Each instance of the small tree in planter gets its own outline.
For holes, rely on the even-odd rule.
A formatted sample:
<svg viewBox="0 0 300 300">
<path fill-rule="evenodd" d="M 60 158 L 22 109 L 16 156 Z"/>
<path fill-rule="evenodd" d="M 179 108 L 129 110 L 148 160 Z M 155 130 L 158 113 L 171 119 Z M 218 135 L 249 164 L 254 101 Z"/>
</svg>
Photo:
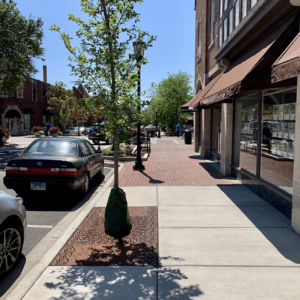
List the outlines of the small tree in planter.
<svg viewBox="0 0 300 300">
<path fill-rule="evenodd" d="M 44 129 L 42 127 L 38 126 L 34 126 L 32 129 L 33 134 L 37 137 L 40 137 Z"/>
<path fill-rule="evenodd" d="M 51 128 L 50 128 L 49 132 L 51 136 L 56 137 L 59 135 L 59 131 L 60 132 L 58 127 L 53 127 Z"/>
</svg>

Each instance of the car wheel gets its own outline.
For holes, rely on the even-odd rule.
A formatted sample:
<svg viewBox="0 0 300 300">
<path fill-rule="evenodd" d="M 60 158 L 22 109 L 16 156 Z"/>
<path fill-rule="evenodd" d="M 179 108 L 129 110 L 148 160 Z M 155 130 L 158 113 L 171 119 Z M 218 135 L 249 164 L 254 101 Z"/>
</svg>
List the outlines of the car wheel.
<svg viewBox="0 0 300 300">
<path fill-rule="evenodd" d="M 0 226 L 0 276 L 5 274 L 12 269 L 19 257 L 23 246 L 22 229 L 15 224 L 7 223 Z"/>
<path fill-rule="evenodd" d="M 100 143 L 100 141 L 98 140 L 93 140 L 93 143 L 97 145 L 101 144 Z"/>
<path fill-rule="evenodd" d="M 84 181 L 84 183 L 82 187 L 82 194 L 85 195 L 88 193 L 89 187 L 89 177 L 90 176 L 86 175 Z"/>
</svg>

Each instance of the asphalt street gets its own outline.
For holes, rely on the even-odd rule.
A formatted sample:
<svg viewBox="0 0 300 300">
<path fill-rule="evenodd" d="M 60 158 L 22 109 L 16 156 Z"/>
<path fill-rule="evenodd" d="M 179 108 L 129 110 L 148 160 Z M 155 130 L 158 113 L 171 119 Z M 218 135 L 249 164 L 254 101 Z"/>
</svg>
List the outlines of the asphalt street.
<svg viewBox="0 0 300 300">
<path fill-rule="evenodd" d="M 70 193 L 66 194 L 59 191 L 54 196 L 52 195 L 43 194 L 35 196 L 31 196 L 24 198 L 24 206 L 26 207 L 27 215 L 27 222 L 28 226 L 27 230 L 21 258 L 18 263 L 19 265 L 5 278 L 0 280 L 0 298 L 5 295 L 6 291 L 13 285 L 18 278 L 20 272 L 23 268 L 26 261 L 26 257 L 30 252 L 43 238 L 54 227 L 71 211 L 78 210 L 84 205 L 91 200 L 91 197 L 103 180 L 108 180 L 107 174 L 110 172 L 110 176 L 112 175 L 111 168 L 104 168 L 104 177 L 101 182 L 95 180 L 91 180 L 89 194 L 85 197 L 78 196 L 78 193 Z M 7 150 L 9 151 L 0 151 L 0 190 L 6 191 L 12 195 L 17 195 L 14 191 L 5 187 L 3 183 L 3 178 L 5 175 L 5 166 L 9 160 L 20 155 L 24 150 Z M 23 146 L 24 149 L 34 140 L 34 138 L 16 137 L 10 140 L 11 143 L 16 143 Z M 101 144 L 101 148 L 105 148 L 105 144 Z"/>
</svg>

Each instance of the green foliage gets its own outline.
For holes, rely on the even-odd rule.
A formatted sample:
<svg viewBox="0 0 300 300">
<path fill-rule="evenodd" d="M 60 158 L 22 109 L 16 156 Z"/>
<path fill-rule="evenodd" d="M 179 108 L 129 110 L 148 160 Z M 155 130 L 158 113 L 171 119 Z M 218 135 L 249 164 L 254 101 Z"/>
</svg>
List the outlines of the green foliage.
<svg viewBox="0 0 300 300">
<path fill-rule="evenodd" d="M 70 98 L 66 98 L 63 102 L 61 106 L 60 113 L 60 123 L 62 127 L 62 128 L 66 128 L 69 122 L 71 114 L 71 112 L 69 108 Z"/>
<path fill-rule="evenodd" d="M 77 124 L 77 121 L 81 115 L 81 108 L 78 101 L 76 97 L 74 97 L 73 91 L 67 89 L 66 85 L 62 82 L 56 82 L 55 85 L 51 85 L 48 90 L 47 95 L 49 105 L 48 110 L 54 113 L 54 117 L 62 124 L 64 123 L 63 128 L 70 122 L 73 124 Z M 65 110 L 69 109 L 68 119 L 66 119 L 66 110 L 61 116 L 61 111 L 65 101 L 67 101 L 67 104 L 65 104 Z"/>
<path fill-rule="evenodd" d="M 79 28 L 76 33 L 77 38 L 80 39 L 80 48 L 72 46 L 72 39 L 69 34 L 63 32 L 59 26 L 55 25 L 51 25 L 51 30 L 59 32 L 64 44 L 71 54 L 69 58 L 72 74 L 79 77 L 78 84 L 82 83 L 93 96 L 91 100 L 86 99 L 84 106 L 90 108 L 91 113 L 102 115 L 106 121 L 105 126 L 107 130 L 106 138 L 114 137 L 115 143 L 119 143 L 118 136 L 118 129 L 125 132 L 126 128 L 129 124 L 137 124 L 139 117 L 137 107 L 142 103 L 136 92 L 136 86 L 138 79 L 138 69 L 143 65 L 147 63 L 147 57 L 139 59 L 139 53 L 134 52 L 133 45 L 134 41 L 144 42 L 145 49 L 152 46 L 153 41 L 157 38 L 137 28 L 136 24 L 140 21 L 140 16 L 135 10 L 135 6 L 144 2 L 139 0 L 81 0 L 82 11 L 89 16 L 89 20 L 85 21 L 69 13 L 69 20 L 76 23 Z M 115 147 L 115 187 L 118 187 L 118 158 L 117 147 Z"/>
<path fill-rule="evenodd" d="M 5 91 L 12 92 L 13 90 L 22 91 L 25 80 L 37 72 L 33 64 L 33 58 L 40 58 L 43 54 L 45 50 L 41 47 L 43 35 L 43 29 L 42 31 L 43 22 L 39 17 L 36 21 L 30 17 L 27 20 L 16 7 L 16 3 L 10 1 L 0 0 L 0 81 L 0 90 Z"/>
<path fill-rule="evenodd" d="M 151 99 L 152 99 L 150 104 L 146 111 L 143 112 L 145 122 L 148 122 L 144 125 L 149 125 L 151 123 L 156 123 L 156 107 L 158 111 L 157 114 L 157 121 L 159 125 L 163 127 L 168 125 L 171 130 L 178 122 L 182 124 L 186 122 L 187 113 L 180 113 L 180 107 L 191 99 L 193 98 L 193 90 L 191 84 L 191 80 L 192 76 L 184 72 L 180 71 L 176 74 L 171 74 L 169 73 L 167 78 L 162 80 L 158 85 L 154 86 L 150 94 Z"/>
</svg>

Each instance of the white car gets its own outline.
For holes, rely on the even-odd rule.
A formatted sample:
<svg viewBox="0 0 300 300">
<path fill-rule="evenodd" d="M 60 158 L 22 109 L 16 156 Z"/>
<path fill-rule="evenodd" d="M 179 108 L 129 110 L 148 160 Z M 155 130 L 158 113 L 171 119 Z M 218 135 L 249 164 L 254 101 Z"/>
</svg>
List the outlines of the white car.
<svg viewBox="0 0 300 300">
<path fill-rule="evenodd" d="M 23 199 L 20 197 L 15 197 L 4 191 L 0 191 L 0 277 L 7 273 L 15 264 L 19 257 L 21 253 L 23 246 L 25 235 L 25 231 L 27 227 L 26 211 L 23 205 Z"/>
</svg>

